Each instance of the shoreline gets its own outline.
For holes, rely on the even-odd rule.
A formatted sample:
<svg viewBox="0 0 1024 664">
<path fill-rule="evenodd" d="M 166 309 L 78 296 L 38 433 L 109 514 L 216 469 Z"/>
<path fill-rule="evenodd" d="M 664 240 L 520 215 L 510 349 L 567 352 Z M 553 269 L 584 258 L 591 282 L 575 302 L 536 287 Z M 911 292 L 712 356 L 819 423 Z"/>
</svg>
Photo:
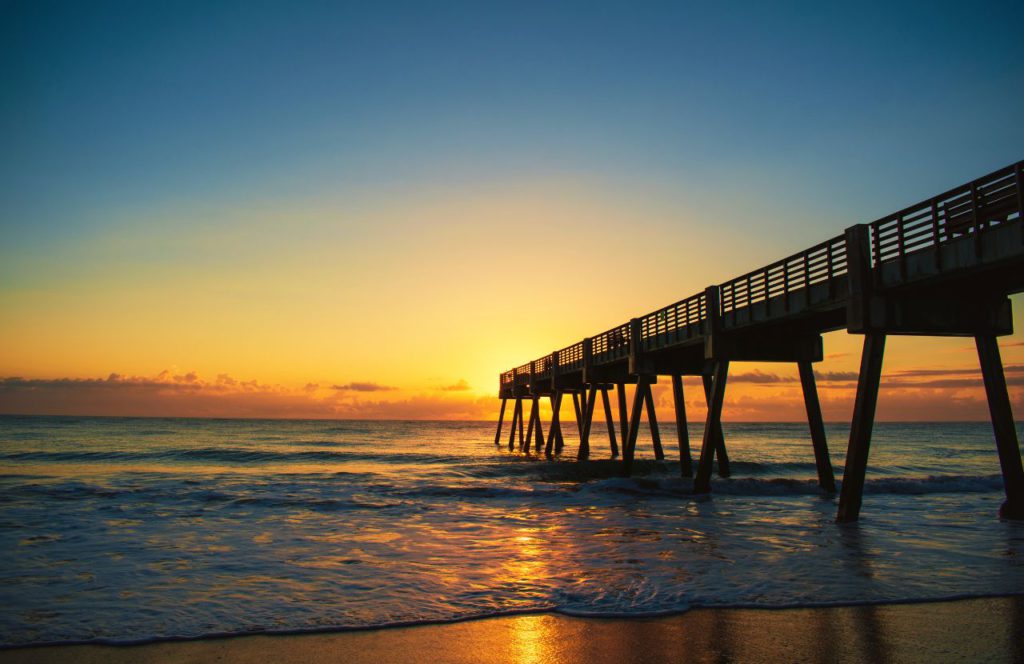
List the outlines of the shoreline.
<svg viewBox="0 0 1024 664">
<path fill-rule="evenodd" d="M 432 662 L 480 663 L 588 661 L 597 664 L 605 662 L 660 661 L 685 656 L 692 661 L 946 661 L 965 660 L 999 662 L 1024 661 L 1024 594 L 925 601 L 796 607 L 698 608 L 668 615 L 633 617 L 581 617 L 552 612 L 509 614 L 445 622 L 356 629 L 227 635 L 125 644 L 54 644 L 5 647 L 0 651 L 0 662 L 24 663 L 75 662 L 156 662 L 161 664 L 208 661 L 345 662 L 373 664 L 423 661 L 426 652 Z"/>
</svg>

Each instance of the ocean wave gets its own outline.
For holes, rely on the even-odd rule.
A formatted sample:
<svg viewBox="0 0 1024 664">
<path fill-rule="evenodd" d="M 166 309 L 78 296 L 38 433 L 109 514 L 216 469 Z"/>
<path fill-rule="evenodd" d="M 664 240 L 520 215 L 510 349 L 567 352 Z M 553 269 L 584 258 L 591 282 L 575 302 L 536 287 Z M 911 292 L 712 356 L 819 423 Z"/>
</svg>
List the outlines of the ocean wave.
<svg viewBox="0 0 1024 664">
<path fill-rule="evenodd" d="M 804 609 L 835 609 L 860 607 L 931 604 L 976 600 L 1024 598 L 1023 592 L 1003 591 L 999 592 L 966 592 L 931 595 L 923 594 L 906 597 L 889 597 L 855 600 L 768 602 L 707 602 L 680 600 L 673 606 L 654 608 L 593 608 L 538 602 L 536 606 L 482 610 L 453 611 L 450 615 L 390 620 L 368 620 L 352 623 L 315 622 L 290 626 L 260 626 L 246 625 L 233 629 L 199 629 L 125 637 L 93 636 L 42 639 L 24 638 L 10 638 L 0 643 L 0 652 L 29 646 L 33 648 L 84 645 L 137 646 L 160 643 L 183 642 L 244 636 L 296 636 L 320 634 L 359 633 L 381 630 L 439 625 L 449 625 L 484 620 L 522 616 L 560 615 L 572 618 L 642 620 L 682 615 L 694 610 L 707 609 L 719 611 L 752 610 L 782 611 Z"/>
<path fill-rule="evenodd" d="M 1003 487 L 1001 475 L 969 476 L 957 475 L 917 477 L 896 477 L 868 479 L 865 483 L 865 493 L 913 495 L 944 493 L 984 493 L 1001 491 Z M 796 495 L 813 495 L 825 493 L 814 479 L 762 478 L 751 478 L 712 479 L 711 494 L 747 496 Z M 653 496 L 681 496 L 692 495 L 694 480 L 687 478 L 613 478 L 588 483 L 580 490 L 590 493 L 612 492 Z M 841 481 L 837 481 L 837 491 L 841 486 Z"/>
<path fill-rule="evenodd" d="M 205 447 L 147 451 L 115 450 L 79 450 L 10 452 L 0 455 L 0 461 L 43 462 L 115 462 L 161 461 L 166 462 L 198 461 L 240 464 L 306 462 L 315 461 L 328 462 L 377 461 L 392 463 L 449 464 L 472 459 L 432 454 L 386 452 L 382 453 L 323 450 L 284 451 L 259 449 Z"/>
</svg>

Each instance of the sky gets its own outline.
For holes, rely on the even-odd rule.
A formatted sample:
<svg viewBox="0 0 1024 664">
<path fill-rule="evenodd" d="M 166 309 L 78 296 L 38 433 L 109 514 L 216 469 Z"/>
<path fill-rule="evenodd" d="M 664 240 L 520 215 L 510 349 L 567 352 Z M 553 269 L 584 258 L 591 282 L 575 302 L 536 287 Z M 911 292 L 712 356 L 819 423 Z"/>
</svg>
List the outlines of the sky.
<svg viewBox="0 0 1024 664">
<path fill-rule="evenodd" d="M 0 412 L 172 416 L 493 419 L 498 373 L 616 325 L 1023 158 L 1024 8 L 1019 2 L 961 3 L 624 3 L 0 2 Z M 903 338 L 888 343 L 879 419 L 985 419 L 986 413 L 972 340 Z M 735 365 L 724 416 L 739 420 L 800 420 L 804 415 L 794 366 Z M 826 420 L 849 420 L 861 339 L 842 332 L 827 334 L 819 378 Z M 1000 339 L 1014 409 L 1024 412 L 1024 299 L 1013 297 L 1016 334 Z M 689 382 L 688 405 L 700 416 L 700 391 Z"/>
</svg>

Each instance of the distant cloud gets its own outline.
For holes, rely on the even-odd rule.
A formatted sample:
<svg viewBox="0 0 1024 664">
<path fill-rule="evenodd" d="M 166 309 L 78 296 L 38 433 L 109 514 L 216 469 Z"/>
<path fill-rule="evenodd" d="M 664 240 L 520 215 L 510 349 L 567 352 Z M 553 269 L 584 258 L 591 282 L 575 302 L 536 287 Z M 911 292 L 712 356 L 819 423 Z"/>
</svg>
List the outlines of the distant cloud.
<svg viewBox="0 0 1024 664">
<path fill-rule="evenodd" d="M 197 373 L 169 370 L 148 377 L 112 373 L 93 378 L 50 378 L 0 377 L 0 413 L 23 414 L 258 418 L 488 420 L 497 416 L 497 399 L 475 395 L 465 379 L 417 393 L 368 381 L 334 385 L 313 382 L 291 386 L 239 379 L 223 373 L 209 380 Z M 987 407 L 979 369 L 962 366 L 950 369 L 912 368 L 885 372 L 879 403 L 878 420 L 939 420 L 986 419 Z M 795 367 L 780 367 L 780 372 L 753 370 L 731 375 L 726 396 L 725 418 L 729 421 L 802 421 L 806 416 Z M 857 377 L 856 371 L 816 372 L 823 412 L 827 421 L 850 421 Z M 705 415 L 704 397 L 699 377 L 685 377 L 688 415 L 692 422 L 702 421 Z M 1024 412 L 1024 363 L 1005 366 L 1013 410 Z M 655 397 L 661 418 L 672 412 L 671 384 L 664 380 L 655 386 Z M 572 420 L 570 402 L 562 417 Z"/>
<path fill-rule="evenodd" d="M 938 376 L 961 375 L 968 375 L 977 376 L 980 380 L 981 374 L 980 368 L 959 368 L 955 369 L 918 369 L 902 370 L 894 372 L 890 375 L 897 378 L 912 377 Z M 1024 365 L 1008 365 L 1004 367 L 1004 373 L 1011 374 L 1024 373 Z"/>
<path fill-rule="evenodd" d="M 728 381 L 734 383 L 776 384 L 781 383 L 789 383 L 796 382 L 797 378 L 790 376 L 781 376 L 777 374 L 763 372 L 759 370 L 755 370 L 750 372 L 734 374 L 728 377 Z"/>
<path fill-rule="evenodd" d="M 898 381 L 893 383 L 892 386 L 903 388 L 977 388 L 982 385 L 980 376 L 974 379 L 960 378 L 951 378 L 916 381 Z M 1006 382 L 1008 386 L 1020 386 L 1024 385 L 1024 374 L 1006 377 Z"/>
<path fill-rule="evenodd" d="M 19 377 L 0 377 L 0 413 L 17 414 L 259 418 L 295 418 L 340 419 L 354 418 L 487 420 L 494 417 L 496 400 L 492 398 L 472 398 L 462 394 L 416 394 L 392 401 L 365 400 L 365 393 L 389 393 L 399 388 L 370 382 L 353 382 L 345 385 L 323 386 L 313 383 L 293 387 L 237 379 L 222 373 L 210 382 L 195 372 L 182 373 L 163 371 L 153 377 L 127 376 L 114 373 L 102 378 L 73 378 L 39 379 Z"/>
<path fill-rule="evenodd" d="M 791 375 L 782 375 L 755 370 L 750 372 L 732 375 L 727 379 L 731 383 L 743 383 L 768 385 L 781 384 L 791 384 L 799 382 L 799 377 Z M 857 380 L 859 375 L 855 372 L 815 372 L 816 382 L 847 382 Z"/>
<path fill-rule="evenodd" d="M 841 371 L 819 372 L 814 372 L 814 374 L 817 382 L 846 382 L 858 380 L 859 374 L 853 371 Z"/>
<path fill-rule="evenodd" d="M 368 392 L 391 391 L 396 390 L 396 387 L 383 385 L 371 382 L 354 382 L 343 385 L 336 384 L 331 386 L 331 389 L 339 391 Z"/>
</svg>

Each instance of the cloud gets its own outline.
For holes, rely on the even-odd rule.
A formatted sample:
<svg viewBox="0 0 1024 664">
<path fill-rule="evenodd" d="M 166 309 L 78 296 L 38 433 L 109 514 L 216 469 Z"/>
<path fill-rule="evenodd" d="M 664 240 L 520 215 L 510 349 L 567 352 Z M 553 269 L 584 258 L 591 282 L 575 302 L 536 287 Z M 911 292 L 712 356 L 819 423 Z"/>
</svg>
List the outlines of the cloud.
<svg viewBox="0 0 1024 664">
<path fill-rule="evenodd" d="M 841 371 L 819 372 L 815 371 L 814 374 L 817 382 L 822 382 L 826 383 L 833 382 L 842 382 L 857 381 L 859 377 L 859 373 L 852 371 Z"/>
<path fill-rule="evenodd" d="M 768 373 L 757 370 L 751 372 L 735 374 L 728 377 L 728 382 L 737 383 L 771 384 L 796 382 L 797 378 L 790 376 L 781 376 L 777 374 Z"/>
<path fill-rule="evenodd" d="M 353 382 L 343 385 L 336 384 L 331 386 L 331 389 L 338 391 L 369 392 L 390 391 L 396 390 L 396 387 L 383 385 L 371 382 Z"/>
<path fill-rule="evenodd" d="M 765 385 L 786 384 L 792 384 L 799 383 L 799 377 L 791 375 L 782 375 L 755 370 L 750 372 L 730 375 L 728 379 L 728 383 L 745 383 Z M 855 381 L 859 378 L 856 372 L 816 372 L 815 377 L 817 382 L 844 382 Z"/>
<path fill-rule="evenodd" d="M 312 382 L 294 386 L 263 383 L 220 374 L 210 381 L 195 372 L 164 371 L 154 376 L 137 376 L 112 373 L 96 378 L 50 378 L 0 377 L 0 413 L 54 415 L 102 415 L 253 418 L 491 420 L 497 416 L 497 399 L 473 394 L 464 379 L 417 393 L 367 381 L 335 385 Z M 987 419 L 988 413 L 979 369 L 960 367 L 951 369 L 905 369 L 884 373 L 878 409 L 878 420 L 948 420 Z M 730 376 L 724 413 L 727 421 L 803 421 L 806 417 L 798 377 L 793 373 L 754 370 Z M 851 416 L 857 376 L 853 371 L 817 372 L 822 410 L 827 421 L 848 422 Z M 688 418 L 694 422 L 703 420 L 706 407 L 699 377 L 685 377 Z M 1005 367 L 1013 410 L 1024 413 L 1024 364 Z M 662 380 L 654 387 L 659 419 L 668 427 L 672 417 L 673 405 L 670 382 Z M 564 402 L 563 416 L 573 420 L 571 399 Z"/>
<path fill-rule="evenodd" d="M 958 368 L 956 369 L 913 369 L 896 371 L 891 374 L 894 378 L 935 376 L 966 375 L 977 376 L 980 381 L 981 373 L 980 368 Z M 1003 368 L 1005 374 L 1015 374 L 1024 373 L 1024 365 L 1008 365 Z"/>
<path fill-rule="evenodd" d="M 961 378 L 950 378 L 919 381 L 895 381 L 884 383 L 886 386 L 904 389 L 909 388 L 976 388 L 982 386 L 981 377 L 979 376 L 973 379 Z M 1010 376 L 1005 379 L 1008 386 L 1024 386 L 1024 375 L 1019 376 Z"/>
<path fill-rule="evenodd" d="M 412 394 L 396 400 L 365 400 L 364 394 L 400 391 L 397 387 L 361 382 L 322 388 L 316 382 L 293 387 L 236 379 L 222 373 L 210 382 L 194 372 L 180 374 L 164 371 L 152 377 L 126 376 L 114 373 L 102 378 L 27 379 L 22 377 L 0 378 L 0 413 L 17 414 L 258 418 L 365 419 L 493 419 L 497 412 L 495 399 L 470 397 L 462 394 Z"/>
</svg>

